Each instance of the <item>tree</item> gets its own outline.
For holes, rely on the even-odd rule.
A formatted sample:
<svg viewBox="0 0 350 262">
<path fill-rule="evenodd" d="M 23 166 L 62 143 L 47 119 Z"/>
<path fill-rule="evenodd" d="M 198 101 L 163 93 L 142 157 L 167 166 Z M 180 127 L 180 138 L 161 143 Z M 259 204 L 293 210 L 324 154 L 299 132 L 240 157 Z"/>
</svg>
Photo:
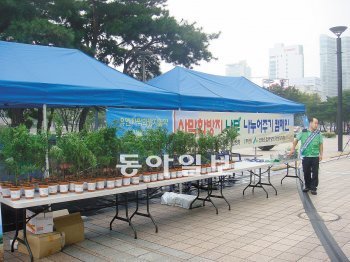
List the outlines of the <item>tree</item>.
<svg viewBox="0 0 350 262">
<path fill-rule="evenodd" d="M 134 76 L 140 73 L 140 56 L 139 51 L 149 51 L 154 54 L 147 59 L 146 65 L 149 78 L 159 74 L 159 66 L 161 60 L 179 65 L 190 67 L 202 60 L 209 61 L 214 58 L 208 48 L 210 41 L 219 37 L 219 33 L 209 34 L 205 33 L 193 23 L 191 24 L 183 20 L 179 22 L 173 17 L 171 17 L 165 7 L 166 0 L 121 0 L 117 1 L 97 0 L 54 0 L 50 1 L 40 0 L 0 0 L 0 13 L 5 15 L 0 16 L 0 38 L 4 40 L 40 44 L 78 48 L 93 55 L 102 62 L 116 66 L 123 66 L 123 72 Z"/>
<path fill-rule="evenodd" d="M 344 129 L 348 134 L 350 131 L 350 90 L 347 90 L 343 92 L 343 119 L 346 126 Z"/>
<path fill-rule="evenodd" d="M 208 49 L 210 41 L 219 38 L 219 33 L 208 34 L 204 33 L 202 28 L 183 20 L 179 22 L 165 9 L 166 0 L 39 0 L 0 0 L 0 39 L 19 42 L 50 45 L 77 48 L 95 57 L 102 62 L 110 65 L 123 67 L 123 72 L 130 75 L 141 79 L 142 72 L 140 51 L 148 51 L 154 54 L 146 58 L 145 65 L 148 79 L 160 74 L 160 61 L 164 61 L 178 65 L 190 67 L 202 60 L 207 61 L 215 59 Z M 79 126 L 82 129 L 90 108 L 86 108 L 81 111 Z"/>
<path fill-rule="evenodd" d="M 293 101 L 305 104 L 306 108 L 306 114 L 318 118 L 322 131 L 327 131 L 326 124 L 329 124 L 329 131 L 336 131 L 336 127 L 337 101 L 337 97 L 327 97 L 327 100 L 322 102 L 318 94 L 309 94 L 302 92 L 294 87 L 290 87 L 284 88 L 278 85 L 273 86 L 268 89 L 273 93 L 280 96 Z M 348 133 L 350 129 L 350 90 L 344 90 L 343 93 L 343 118 L 344 128 Z"/>
</svg>

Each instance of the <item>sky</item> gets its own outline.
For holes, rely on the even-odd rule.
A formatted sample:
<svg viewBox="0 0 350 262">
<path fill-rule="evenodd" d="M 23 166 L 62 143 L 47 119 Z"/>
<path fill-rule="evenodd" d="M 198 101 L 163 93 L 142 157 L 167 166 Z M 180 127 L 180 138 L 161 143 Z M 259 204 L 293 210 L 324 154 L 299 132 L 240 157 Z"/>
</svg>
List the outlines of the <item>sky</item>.
<svg viewBox="0 0 350 262">
<path fill-rule="evenodd" d="M 219 39 L 211 41 L 209 49 L 218 60 L 209 62 L 201 62 L 199 66 L 194 66 L 193 69 L 207 73 L 221 75 L 225 75 L 225 64 L 236 63 L 241 60 L 246 60 L 251 69 L 253 78 L 268 77 L 268 51 L 277 43 L 283 43 L 287 45 L 303 45 L 304 51 L 304 76 L 319 76 L 320 69 L 319 60 L 319 35 L 324 34 L 334 36 L 328 28 L 341 25 L 349 27 L 341 36 L 350 36 L 350 0 L 167 0 L 167 8 L 171 14 L 179 21 L 183 19 L 191 23 L 195 22 L 197 26 L 202 28 L 204 32 L 209 33 L 221 32 Z M 161 69 L 163 73 L 173 68 L 173 65 L 163 63 Z"/>
</svg>

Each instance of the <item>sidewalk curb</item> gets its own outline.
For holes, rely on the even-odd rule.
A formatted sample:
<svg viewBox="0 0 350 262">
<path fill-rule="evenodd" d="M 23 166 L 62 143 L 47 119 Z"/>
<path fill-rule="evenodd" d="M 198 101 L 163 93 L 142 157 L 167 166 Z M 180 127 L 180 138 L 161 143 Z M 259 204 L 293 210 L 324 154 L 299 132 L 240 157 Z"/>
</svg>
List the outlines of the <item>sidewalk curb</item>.
<svg viewBox="0 0 350 262">
<path fill-rule="evenodd" d="M 316 234 L 327 254 L 332 261 L 349 261 L 347 257 L 334 238 L 325 224 L 323 220 L 318 213 L 308 193 L 302 192 L 302 186 L 301 182 L 296 181 L 297 185 L 297 189 L 302 203 L 305 211 L 314 230 Z"/>
</svg>

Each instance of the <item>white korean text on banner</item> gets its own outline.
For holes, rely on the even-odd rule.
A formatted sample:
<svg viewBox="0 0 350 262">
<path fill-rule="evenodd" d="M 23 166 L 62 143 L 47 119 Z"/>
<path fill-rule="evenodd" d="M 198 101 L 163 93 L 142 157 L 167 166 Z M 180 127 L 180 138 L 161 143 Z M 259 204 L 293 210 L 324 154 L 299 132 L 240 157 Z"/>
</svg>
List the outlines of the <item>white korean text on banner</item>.
<svg viewBox="0 0 350 262">
<path fill-rule="evenodd" d="M 230 126 L 237 127 L 240 136 L 237 138 L 235 148 L 254 147 L 268 145 L 274 145 L 293 141 L 294 135 L 293 131 L 294 119 L 292 114 L 249 113 L 227 112 L 182 111 L 158 110 L 115 109 L 109 109 L 107 112 L 107 124 L 110 126 L 117 123 L 122 129 L 121 133 L 117 133 L 120 135 L 127 130 L 142 130 L 152 128 L 162 127 L 166 128 L 169 132 L 179 130 L 189 133 L 196 133 L 199 129 L 206 133 L 214 135 L 220 134 L 225 128 Z"/>
</svg>

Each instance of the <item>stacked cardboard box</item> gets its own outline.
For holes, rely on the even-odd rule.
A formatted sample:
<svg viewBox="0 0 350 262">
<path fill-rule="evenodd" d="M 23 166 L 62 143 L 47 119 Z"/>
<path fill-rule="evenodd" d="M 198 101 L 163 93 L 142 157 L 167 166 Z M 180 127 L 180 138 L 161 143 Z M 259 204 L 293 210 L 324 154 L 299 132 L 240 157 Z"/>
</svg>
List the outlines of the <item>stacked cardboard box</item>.
<svg viewBox="0 0 350 262">
<path fill-rule="evenodd" d="M 27 225 L 27 239 L 33 255 L 35 259 L 39 259 L 61 251 L 64 246 L 73 244 L 84 240 L 84 225 L 80 213 L 76 213 L 55 217 L 54 218 L 52 212 L 45 212 L 47 213 L 42 213 L 32 218 Z M 28 251 L 25 245 L 19 243 L 18 250 L 23 253 L 28 254 Z M 27 210 L 27 218 L 35 214 Z M 18 238 L 23 239 L 23 234 L 20 230 Z"/>
</svg>

